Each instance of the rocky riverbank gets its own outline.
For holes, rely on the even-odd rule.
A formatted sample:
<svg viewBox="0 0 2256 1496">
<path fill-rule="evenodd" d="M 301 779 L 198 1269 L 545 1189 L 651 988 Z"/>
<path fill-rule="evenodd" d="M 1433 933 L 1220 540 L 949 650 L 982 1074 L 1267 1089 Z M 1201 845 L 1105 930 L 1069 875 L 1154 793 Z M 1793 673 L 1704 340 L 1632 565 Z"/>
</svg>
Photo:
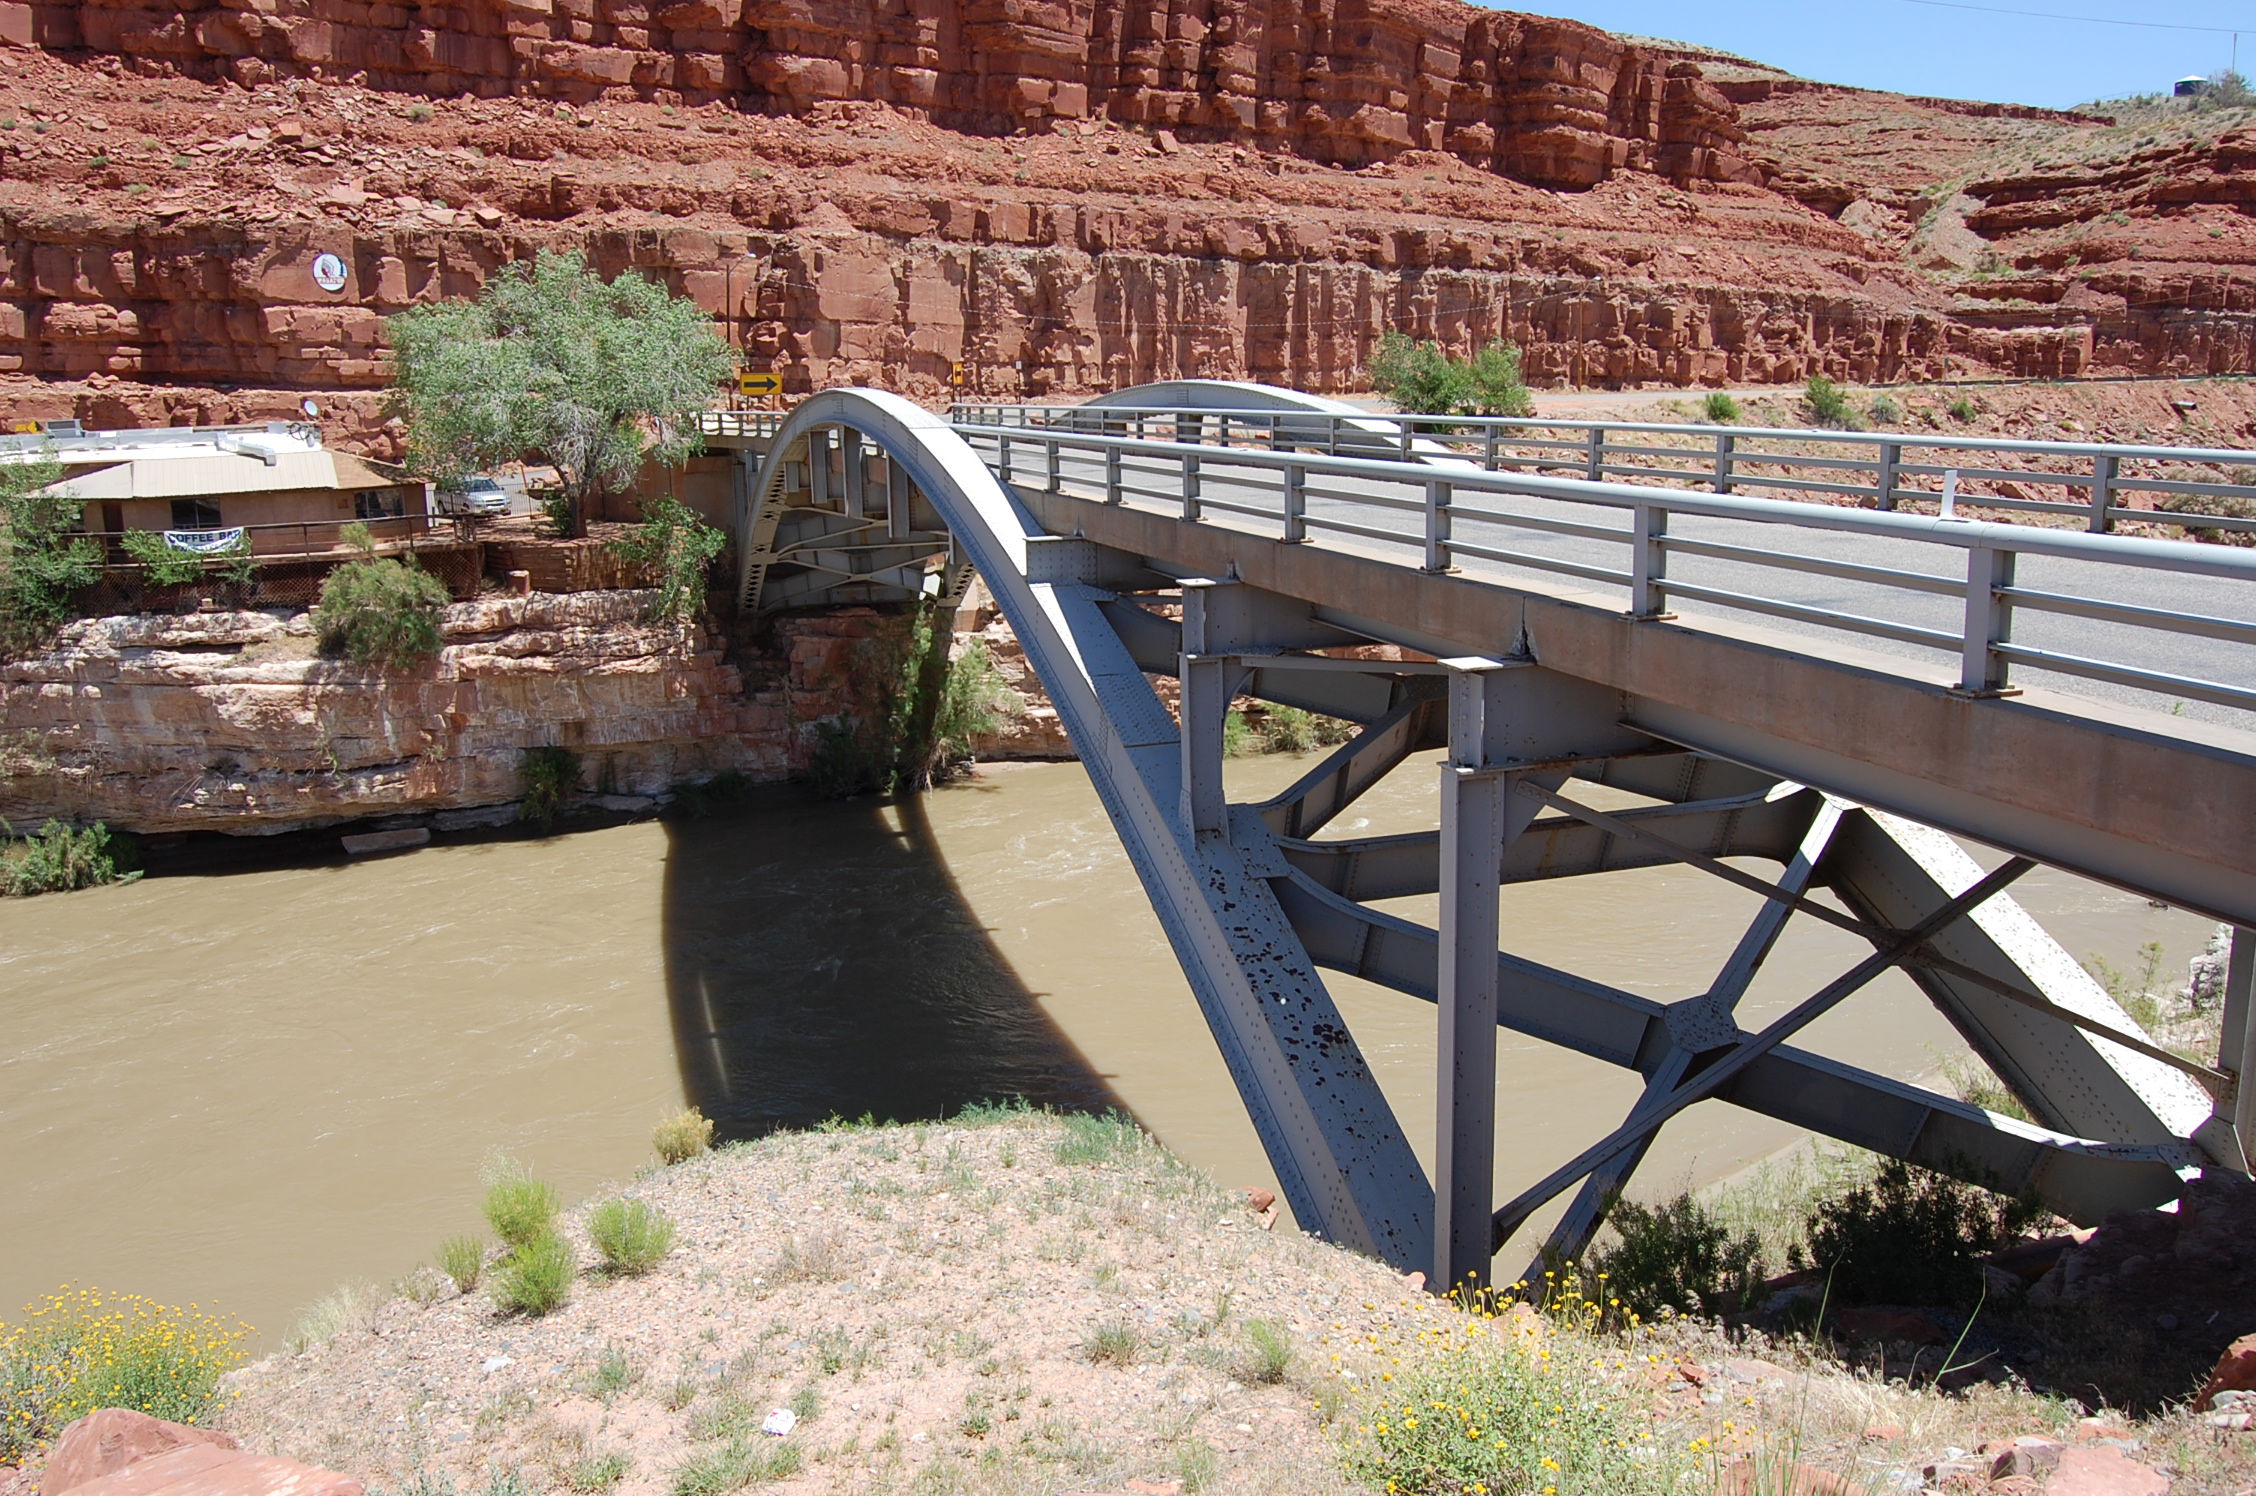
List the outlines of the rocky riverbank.
<svg viewBox="0 0 2256 1496">
<path fill-rule="evenodd" d="M 558 745 L 578 755 L 581 792 L 600 807 L 647 810 L 675 787 L 732 772 L 754 782 L 780 780 L 806 765 L 811 725 L 855 706 L 847 664 L 858 644 L 884 626 L 878 614 L 858 609 L 782 620 L 762 647 L 728 658 L 712 630 L 645 620 L 648 591 L 483 596 L 445 608 L 438 658 L 411 672 L 387 672 L 318 655 L 309 613 L 283 610 L 113 616 L 71 622 L 45 652 L 0 664 L 0 816 L 21 827 L 51 816 L 142 832 L 207 831 L 261 834 L 384 816 L 427 818 L 444 830 L 511 818 L 525 750 Z"/>
</svg>

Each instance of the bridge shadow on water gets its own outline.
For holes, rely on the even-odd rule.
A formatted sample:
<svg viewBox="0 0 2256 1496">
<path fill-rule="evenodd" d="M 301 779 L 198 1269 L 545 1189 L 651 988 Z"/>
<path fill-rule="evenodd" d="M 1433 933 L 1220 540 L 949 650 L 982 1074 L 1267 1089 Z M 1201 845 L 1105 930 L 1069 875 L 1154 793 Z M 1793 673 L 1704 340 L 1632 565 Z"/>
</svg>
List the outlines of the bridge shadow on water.
<svg viewBox="0 0 2256 1496">
<path fill-rule="evenodd" d="M 1109 1084 L 1046 1015 L 973 914 L 940 854 L 919 799 L 819 801 L 778 789 L 697 817 L 670 822 L 663 918 L 667 980 L 676 1044 L 687 1094 L 716 1124 L 721 1140 L 742 1139 L 838 1117 L 906 1121 L 947 1116 L 972 1103 L 1017 1098 L 1061 1109 L 1098 1111 L 1121 1104 Z"/>
</svg>

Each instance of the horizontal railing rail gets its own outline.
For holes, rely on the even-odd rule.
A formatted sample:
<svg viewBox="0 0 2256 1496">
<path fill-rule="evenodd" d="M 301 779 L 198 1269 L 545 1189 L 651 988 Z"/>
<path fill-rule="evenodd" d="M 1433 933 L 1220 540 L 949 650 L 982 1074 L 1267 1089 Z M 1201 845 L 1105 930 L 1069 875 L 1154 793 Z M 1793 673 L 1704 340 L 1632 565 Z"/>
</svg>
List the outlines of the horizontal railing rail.
<svg viewBox="0 0 2256 1496">
<path fill-rule="evenodd" d="M 1004 482 L 1109 504 L 1158 505 L 1188 520 L 1215 510 L 1250 519 L 1289 543 L 1335 534 L 1414 548 L 1421 568 L 1438 573 L 1475 559 L 1626 589 L 1626 611 L 1637 619 L 1666 617 L 1672 600 L 1700 602 L 1957 655 L 1959 690 L 1980 696 L 2011 693 L 2015 664 L 2243 710 L 2256 710 L 2256 656 L 2247 661 L 2247 685 L 2099 652 L 2013 638 L 2019 612 L 2113 626 L 2141 639 L 2171 637 L 2256 647 L 2256 625 L 2230 614 L 2158 605 L 2145 578 L 2158 574 L 2256 585 L 2256 550 L 1979 520 L 1519 473 L 1464 463 L 1305 452 L 1287 440 L 1230 446 L 1192 440 L 1191 432 L 1215 430 L 1214 412 L 1182 412 L 1176 440 L 1071 430 L 1067 419 L 1012 426 L 983 413 L 958 427 Z M 2029 560 L 2080 564 L 2139 600 L 2032 584 L 2016 572 Z M 1861 536 L 1866 546 L 1919 543 L 1937 565 L 1890 565 L 1872 556 L 1811 553 L 1824 535 Z M 1782 572 L 1878 590 L 1866 607 L 1751 580 Z M 1945 617 L 1884 617 L 1887 597 L 1952 600 Z M 1328 417 L 1264 412 L 1281 416 L 1287 437 L 1323 429 Z M 1696 578 L 1673 563 L 1696 558 L 1712 564 Z M 1726 522 L 1699 534 L 1678 529 L 1696 522 Z"/>
<path fill-rule="evenodd" d="M 355 548 L 344 539 L 344 531 L 358 525 L 367 529 L 379 555 L 387 556 L 460 547 L 464 526 L 476 523 L 473 517 L 404 515 L 358 520 L 289 521 L 226 527 L 242 531 L 250 543 L 248 558 L 254 565 L 349 555 Z M 85 531 L 85 537 L 103 547 L 107 571 L 130 574 L 145 570 L 122 546 L 126 531 Z M 179 561 L 202 560 L 210 570 L 241 563 L 245 553 L 226 550 L 205 553 L 177 552 Z"/>
<path fill-rule="evenodd" d="M 2079 519 L 2091 533 L 2110 533 L 2126 522 L 2190 532 L 2241 535 L 2256 545 L 2256 482 L 2235 481 L 2241 469 L 2256 477 L 2256 450 L 2070 442 L 1918 432 L 1877 432 L 1536 418 L 1345 413 L 1265 409 L 1180 410 L 1169 407 L 958 404 L 950 413 L 958 425 L 1003 425 L 1127 436 L 1365 456 L 1391 451 L 1405 460 L 1461 460 L 1491 470 L 1694 486 L 1725 494 L 1764 492 L 1839 499 L 1884 511 L 1956 501 L 1996 512 Z M 2160 469 L 2223 468 L 2215 480 Z M 2191 501 L 2180 511 L 2150 507 L 2156 499 Z M 2059 489 L 2060 498 L 2033 497 L 2030 487 Z M 2013 466 L 2001 458 L 2024 457 L 2045 465 Z M 2129 503 L 2133 495 L 2147 495 L 2149 508 Z M 1953 462 L 1956 452 L 1988 460 Z"/>
<path fill-rule="evenodd" d="M 734 438 L 759 438 L 775 436 L 786 416 L 780 412 L 723 410 L 702 412 L 697 416 L 701 435 Z"/>
</svg>

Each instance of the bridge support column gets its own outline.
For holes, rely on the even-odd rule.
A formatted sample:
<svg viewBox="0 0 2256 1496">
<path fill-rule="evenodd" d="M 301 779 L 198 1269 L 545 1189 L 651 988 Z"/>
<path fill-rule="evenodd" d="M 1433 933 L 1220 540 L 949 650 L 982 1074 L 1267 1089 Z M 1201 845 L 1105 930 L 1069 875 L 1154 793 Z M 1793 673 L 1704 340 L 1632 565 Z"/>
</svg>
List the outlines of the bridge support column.
<svg viewBox="0 0 2256 1496">
<path fill-rule="evenodd" d="M 1495 1101 L 1498 1003 L 1499 873 L 1502 852 L 1532 818 L 1535 803 L 1509 791 L 1523 774 L 1512 770 L 1499 745 L 1510 709 L 1509 688 L 1526 667 L 1477 657 L 1449 661 L 1449 757 L 1441 767 L 1439 821 L 1440 920 L 1437 983 L 1437 1110 L 1433 1289 L 1482 1289 L 1489 1281 L 1496 1141 Z"/>
</svg>

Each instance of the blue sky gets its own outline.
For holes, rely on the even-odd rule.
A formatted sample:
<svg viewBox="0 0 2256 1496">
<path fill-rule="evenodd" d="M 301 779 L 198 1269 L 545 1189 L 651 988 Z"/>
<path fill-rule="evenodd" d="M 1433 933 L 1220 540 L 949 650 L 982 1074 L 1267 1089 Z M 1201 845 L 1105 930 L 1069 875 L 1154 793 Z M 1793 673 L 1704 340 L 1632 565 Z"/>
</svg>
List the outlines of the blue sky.
<svg viewBox="0 0 2256 1496">
<path fill-rule="evenodd" d="M 2233 60 L 2231 36 L 2056 19 L 2075 16 L 2241 30 L 2238 61 L 2242 74 L 2256 74 L 2256 0 L 1964 0 L 1993 8 L 2044 13 L 2046 18 L 1995 14 L 1903 0 L 1720 0 L 1698 5 L 1683 0 L 1516 0 L 1505 8 L 1570 17 L 1608 30 L 1666 37 L 1717 47 L 1824 81 L 1909 93 L 2066 107 L 2086 100 L 2165 90 L 2178 77 L 2221 70 Z"/>
</svg>

